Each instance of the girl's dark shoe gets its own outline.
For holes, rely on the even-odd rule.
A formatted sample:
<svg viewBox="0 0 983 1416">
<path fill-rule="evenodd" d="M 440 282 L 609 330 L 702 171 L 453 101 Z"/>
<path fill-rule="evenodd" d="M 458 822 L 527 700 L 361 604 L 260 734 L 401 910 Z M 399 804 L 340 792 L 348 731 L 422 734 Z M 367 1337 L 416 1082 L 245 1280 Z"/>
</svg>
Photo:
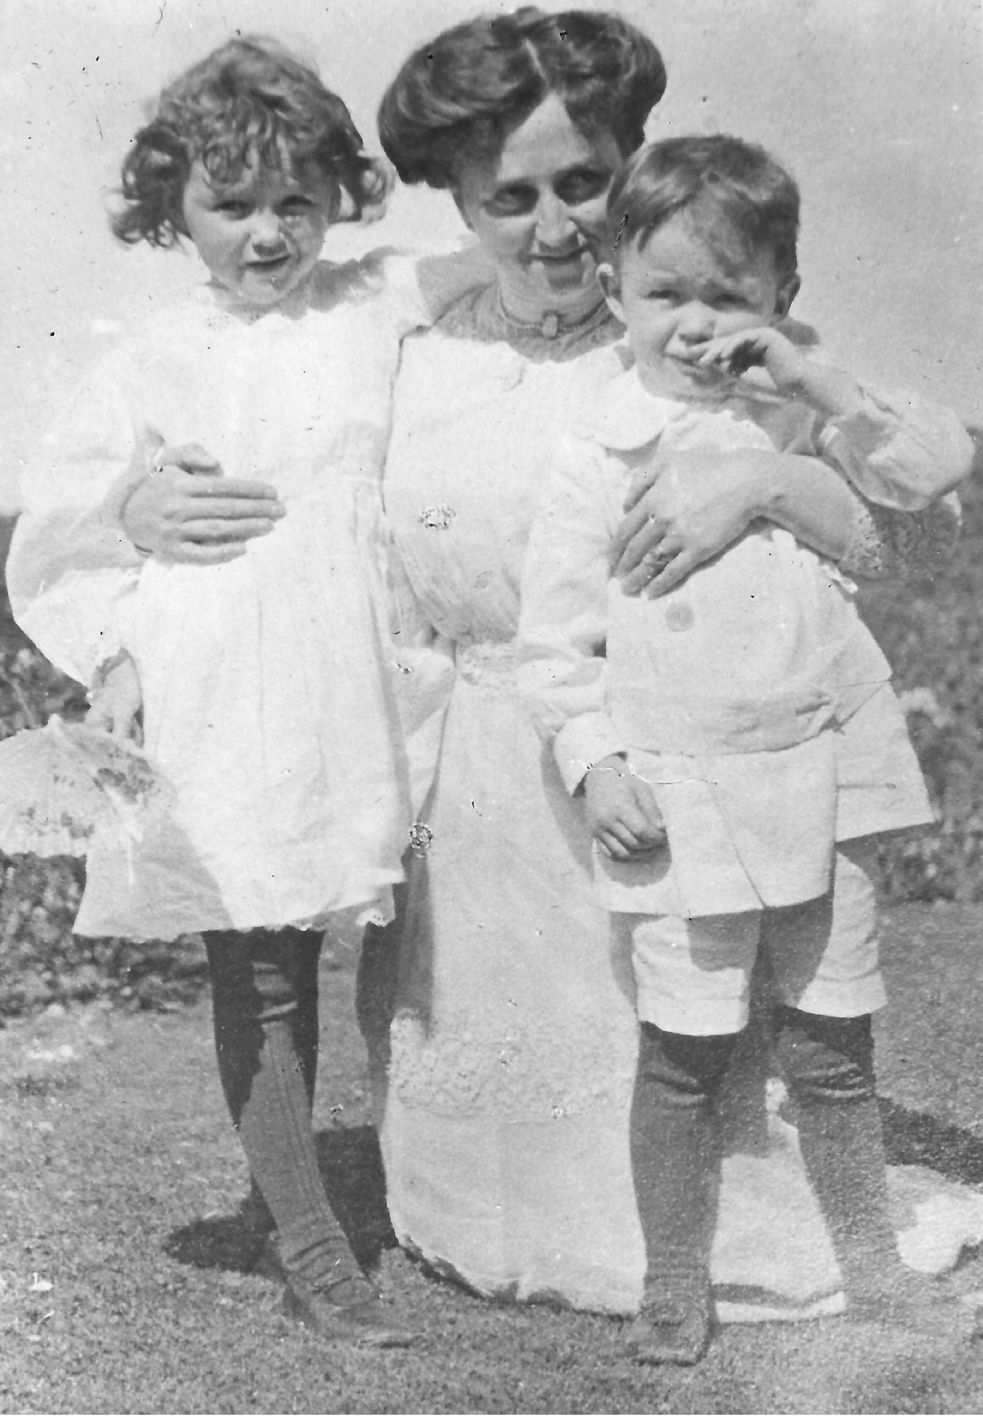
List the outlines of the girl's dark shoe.
<svg viewBox="0 0 983 1416">
<path fill-rule="evenodd" d="M 287 1280 L 282 1309 L 288 1316 L 310 1328 L 325 1340 L 348 1343 L 355 1346 L 384 1348 L 407 1347 L 417 1340 L 420 1335 L 402 1326 L 389 1315 L 373 1285 L 363 1277 L 346 1278 L 330 1285 L 315 1287 L 296 1277 Z"/>
<path fill-rule="evenodd" d="M 645 1307 L 628 1328 L 628 1351 L 642 1365 L 694 1366 L 704 1357 L 711 1342 L 714 1327 L 712 1302 L 708 1294 L 706 1300 L 696 1302 L 683 1312 L 655 1305 Z"/>
</svg>

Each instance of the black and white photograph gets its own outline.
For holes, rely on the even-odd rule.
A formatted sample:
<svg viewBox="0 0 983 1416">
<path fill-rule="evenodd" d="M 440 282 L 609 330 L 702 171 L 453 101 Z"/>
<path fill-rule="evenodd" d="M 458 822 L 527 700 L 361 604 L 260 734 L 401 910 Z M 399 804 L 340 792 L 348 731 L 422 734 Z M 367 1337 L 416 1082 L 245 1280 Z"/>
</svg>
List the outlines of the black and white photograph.
<svg viewBox="0 0 983 1416">
<path fill-rule="evenodd" d="M 508 0 L 5 0 L 0 7 L 0 223 L 6 251 L 0 381 L 0 1413 L 983 1413 L 983 43 L 980 0 Z"/>
</svg>

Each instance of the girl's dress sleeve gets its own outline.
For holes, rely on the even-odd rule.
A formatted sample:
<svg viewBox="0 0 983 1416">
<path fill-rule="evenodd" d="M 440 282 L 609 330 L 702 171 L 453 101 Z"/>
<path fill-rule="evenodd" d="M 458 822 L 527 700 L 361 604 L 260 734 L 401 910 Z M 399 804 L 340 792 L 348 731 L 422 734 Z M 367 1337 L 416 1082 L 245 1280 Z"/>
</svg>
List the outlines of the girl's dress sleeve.
<svg viewBox="0 0 983 1416">
<path fill-rule="evenodd" d="M 16 526 L 7 566 L 7 584 L 15 620 L 56 667 L 82 683 L 91 683 L 98 669 L 121 650 L 127 603 L 135 589 L 143 559 L 123 533 L 120 518 L 128 494 L 144 474 L 159 438 L 134 420 L 119 353 L 97 367 L 44 436 L 23 477 L 21 487 L 23 509 Z"/>
</svg>

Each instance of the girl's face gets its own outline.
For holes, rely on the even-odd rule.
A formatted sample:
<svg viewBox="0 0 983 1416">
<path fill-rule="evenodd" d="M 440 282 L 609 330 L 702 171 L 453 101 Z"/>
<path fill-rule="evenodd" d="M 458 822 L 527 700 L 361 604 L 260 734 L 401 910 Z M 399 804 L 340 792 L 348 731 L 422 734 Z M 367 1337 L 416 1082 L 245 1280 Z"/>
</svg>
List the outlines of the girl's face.
<svg viewBox="0 0 983 1416">
<path fill-rule="evenodd" d="M 497 161 L 473 164 L 463 172 L 455 197 L 464 218 L 496 268 L 505 305 L 514 315 L 535 317 L 547 311 L 574 310 L 596 292 L 595 259 L 606 224 L 606 198 L 613 176 L 623 159 L 617 143 L 608 131 L 590 137 L 576 129 L 559 97 L 551 94 L 507 139 Z"/>
<path fill-rule="evenodd" d="M 335 185 L 315 171 L 294 176 L 285 165 L 282 171 L 253 159 L 236 182 L 226 186 L 212 181 L 200 160 L 193 163 L 183 195 L 183 214 L 187 232 L 215 280 L 247 304 L 265 308 L 277 305 L 307 276 L 319 257 L 326 232 L 338 210 L 338 193 Z"/>
</svg>

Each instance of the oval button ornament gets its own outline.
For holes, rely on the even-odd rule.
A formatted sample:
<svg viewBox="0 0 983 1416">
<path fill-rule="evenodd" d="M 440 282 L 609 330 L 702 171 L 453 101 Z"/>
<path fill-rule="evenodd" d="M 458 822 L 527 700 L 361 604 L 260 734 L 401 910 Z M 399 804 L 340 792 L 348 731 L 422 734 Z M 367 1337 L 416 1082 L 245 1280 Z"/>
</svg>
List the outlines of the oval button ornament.
<svg viewBox="0 0 983 1416">
<path fill-rule="evenodd" d="M 695 618 L 694 613 L 690 605 L 680 602 L 674 602 L 667 607 L 665 615 L 666 624 L 670 630 L 678 632 L 686 631 L 692 627 Z"/>
</svg>

